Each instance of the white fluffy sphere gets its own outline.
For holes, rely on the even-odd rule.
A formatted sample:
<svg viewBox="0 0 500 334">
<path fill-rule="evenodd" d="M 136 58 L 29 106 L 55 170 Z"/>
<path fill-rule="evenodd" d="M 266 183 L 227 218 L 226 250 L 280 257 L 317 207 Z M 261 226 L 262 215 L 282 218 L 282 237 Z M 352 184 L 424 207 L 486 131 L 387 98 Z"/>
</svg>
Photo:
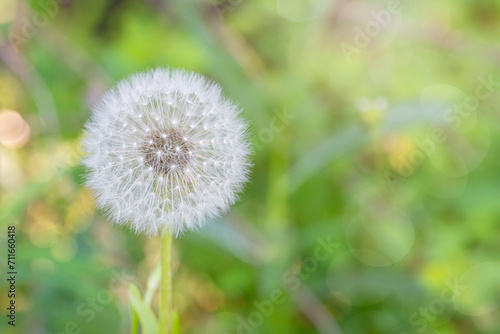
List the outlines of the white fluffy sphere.
<svg viewBox="0 0 500 334">
<path fill-rule="evenodd" d="M 86 124 L 82 145 L 86 155 L 82 163 L 89 169 L 86 185 L 94 192 L 98 206 L 106 210 L 114 222 L 121 225 L 129 225 L 135 232 L 157 235 L 168 231 L 177 236 L 187 229 L 192 230 L 202 226 L 206 221 L 226 211 L 234 203 L 248 177 L 250 148 L 247 138 L 247 125 L 239 116 L 240 109 L 224 97 L 220 87 L 200 75 L 179 70 L 159 69 L 140 73 L 118 83 L 116 87 L 107 92 L 100 103 L 94 108 L 91 118 Z"/>
</svg>

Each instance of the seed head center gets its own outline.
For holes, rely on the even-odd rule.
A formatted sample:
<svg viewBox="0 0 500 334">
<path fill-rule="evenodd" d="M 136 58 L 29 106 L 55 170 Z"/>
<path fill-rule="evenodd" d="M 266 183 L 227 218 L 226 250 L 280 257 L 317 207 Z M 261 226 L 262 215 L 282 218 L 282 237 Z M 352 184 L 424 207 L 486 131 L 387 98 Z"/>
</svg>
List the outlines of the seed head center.
<svg viewBox="0 0 500 334">
<path fill-rule="evenodd" d="M 175 129 L 167 129 L 163 131 L 153 131 L 149 133 L 147 138 L 142 146 L 142 150 L 145 164 L 152 168 L 158 173 L 165 175 L 182 170 L 183 168 L 187 166 L 191 158 L 191 152 L 193 145 L 183 137 L 179 131 Z"/>
</svg>

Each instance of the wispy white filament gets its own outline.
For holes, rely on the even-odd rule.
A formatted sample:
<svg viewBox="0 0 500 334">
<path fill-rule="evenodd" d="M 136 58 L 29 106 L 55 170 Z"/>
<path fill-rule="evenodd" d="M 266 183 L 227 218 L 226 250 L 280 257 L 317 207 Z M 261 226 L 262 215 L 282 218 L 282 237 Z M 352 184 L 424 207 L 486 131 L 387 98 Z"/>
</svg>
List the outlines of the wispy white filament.
<svg viewBox="0 0 500 334">
<path fill-rule="evenodd" d="M 169 228 L 174 235 L 200 227 L 210 218 L 216 217 L 228 209 L 247 180 L 250 148 L 247 139 L 247 125 L 239 117 L 240 110 L 222 95 L 221 88 L 200 75 L 179 70 L 159 69 L 140 73 L 120 82 L 117 86 L 105 94 L 101 102 L 94 108 L 91 118 L 86 125 L 83 140 L 83 150 L 88 153 L 82 161 L 88 169 L 87 186 L 93 190 L 99 207 L 106 210 L 114 222 L 121 225 L 129 225 L 136 232 L 151 235 L 161 234 Z"/>
</svg>

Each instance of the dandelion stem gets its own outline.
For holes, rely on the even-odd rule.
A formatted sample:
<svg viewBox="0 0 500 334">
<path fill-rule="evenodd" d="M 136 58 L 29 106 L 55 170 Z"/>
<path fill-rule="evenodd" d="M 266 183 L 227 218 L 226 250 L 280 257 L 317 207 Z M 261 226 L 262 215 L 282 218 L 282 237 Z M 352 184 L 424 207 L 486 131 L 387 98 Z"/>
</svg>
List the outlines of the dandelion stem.
<svg viewBox="0 0 500 334">
<path fill-rule="evenodd" d="M 172 235 L 170 229 L 163 234 L 161 238 L 161 273 L 160 296 L 159 318 L 160 326 L 160 334 L 170 334 L 172 331 L 172 274 L 171 266 L 172 240 Z"/>
</svg>

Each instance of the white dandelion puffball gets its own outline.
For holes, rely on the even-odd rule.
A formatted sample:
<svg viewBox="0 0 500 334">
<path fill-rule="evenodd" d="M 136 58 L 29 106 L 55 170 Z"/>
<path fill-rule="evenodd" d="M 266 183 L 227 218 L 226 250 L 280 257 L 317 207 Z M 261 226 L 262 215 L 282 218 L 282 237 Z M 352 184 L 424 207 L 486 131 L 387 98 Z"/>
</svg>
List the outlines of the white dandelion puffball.
<svg viewBox="0 0 500 334">
<path fill-rule="evenodd" d="M 250 146 L 247 139 L 248 128 L 245 122 L 239 118 L 240 109 L 223 96 L 221 88 L 200 75 L 179 70 L 159 69 L 137 74 L 121 82 L 105 94 L 102 100 L 93 110 L 91 118 L 86 125 L 82 143 L 83 149 L 87 154 L 82 161 L 88 171 L 86 184 L 94 193 L 98 207 L 106 210 L 112 220 L 119 225 L 129 225 L 136 232 L 151 235 L 163 234 L 168 231 L 177 236 L 187 229 L 192 230 L 202 226 L 208 219 L 216 217 L 227 210 L 233 204 L 248 178 Z"/>
</svg>

